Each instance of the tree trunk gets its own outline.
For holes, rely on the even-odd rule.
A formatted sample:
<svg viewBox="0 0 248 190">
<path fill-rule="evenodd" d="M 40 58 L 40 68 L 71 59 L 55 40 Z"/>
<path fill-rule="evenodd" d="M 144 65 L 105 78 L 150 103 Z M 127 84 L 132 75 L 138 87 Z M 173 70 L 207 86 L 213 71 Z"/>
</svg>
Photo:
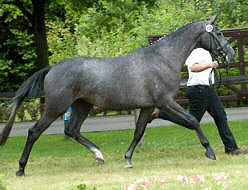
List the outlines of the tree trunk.
<svg viewBox="0 0 248 190">
<path fill-rule="evenodd" d="M 32 0 L 33 8 L 32 26 L 34 35 L 35 46 L 36 48 L 37 62 L 38 70 L 39 70 L 49 65 L 48 54 L 48 47 L 46 34 L 45 21 L 45 8 L 46 0 Z M 40 100 L 40 112 L 42 113 L 44 109 L 44 105 L 45 101 L 43 97 L 41 97 Z"/>
<path fill-rule="evenodd" d="M 39 70 L 49 65 L 48 56 L 48 48 L 46 35 L 45 24 L 45 8 L 46 0 L 32 0 L 33 7 L 32 24 L 33 31 L 37 57 L 37 62 L 38 70 Z"/>
</svg>

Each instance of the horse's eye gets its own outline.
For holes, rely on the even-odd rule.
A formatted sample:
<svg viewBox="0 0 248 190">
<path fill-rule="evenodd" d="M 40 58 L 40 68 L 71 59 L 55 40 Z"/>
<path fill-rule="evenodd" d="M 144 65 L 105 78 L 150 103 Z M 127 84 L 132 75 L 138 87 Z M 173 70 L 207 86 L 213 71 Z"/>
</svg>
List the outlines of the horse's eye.
<svg viewBox="0 0 248 190">
<path fill-rule="evenodd" d="M 219 36 L 222 36 L 222 33 L 221 32 L 217 32 L 218 37 Z"/>
</svg>

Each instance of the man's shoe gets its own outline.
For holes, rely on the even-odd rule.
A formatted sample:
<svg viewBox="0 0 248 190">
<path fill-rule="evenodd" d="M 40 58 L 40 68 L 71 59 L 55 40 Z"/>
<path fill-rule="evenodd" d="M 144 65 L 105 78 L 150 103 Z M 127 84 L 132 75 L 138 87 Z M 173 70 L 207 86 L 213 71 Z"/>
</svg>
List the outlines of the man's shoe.
<svg viewBox="0 0 248 190">
<path fill-rule="evenodd" d="M 227 152 L 227 154 L 234 155 L 247 154 L 248 153 L 248 149 L 241 149 L 239 148 L 231 152 Z"/>
<path fill-rule="evenodd" d="M 154 119 L 158 118 L 159 110 L 158 108 L 154 108 L 153 112 L 148 120 L 148 123 L 151 123 Z"/>
</svg>

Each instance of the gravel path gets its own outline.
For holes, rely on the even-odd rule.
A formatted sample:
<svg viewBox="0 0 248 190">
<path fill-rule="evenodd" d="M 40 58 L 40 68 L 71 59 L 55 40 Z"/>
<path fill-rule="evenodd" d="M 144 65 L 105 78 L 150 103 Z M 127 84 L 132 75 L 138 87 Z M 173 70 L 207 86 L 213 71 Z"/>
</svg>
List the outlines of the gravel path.
<svg viewBox="0 0 248 190">
<path fill-rule="evenodd" d="M 81 129 L 81 132 L 104 131 L 105 130 L 117 130 L 132 129 L 135 127 L 134 122 L 134 117 L 133 115 L 130 115 L 126 116 L 117 116 L 95 117 L 91 117 L 87 119 L 86 120 Z M 239 120 L 247 120 L 247 125 L 248 123 L 248 107 L 243 107 L 239 108 L 227 108 L 226 110 L 228 118 L 228 121 Z M 35 122 L 19 122 L 14 124 L 13 128 L 10 134 L 11 137 L 16 136 L 26 136 L 28 132 L 28 128 L 29 128 L 34 125 Z M 57 120 L 42 134 L 62 134 L 64 129 L 63 120 Z M 159 119 L 155 119 L 151 124 L 148 124 L 148 127 L 152 127 L 167 126 L 172 124 L 171 122 Z M 210 115 L 206 113 L 203 118 L 201 123 L 212 123 L 214 122 Z M 0 123 L 0 130 L 1 132 L 3 128 L 5 124 L 6 123 Z"/>
</svg>

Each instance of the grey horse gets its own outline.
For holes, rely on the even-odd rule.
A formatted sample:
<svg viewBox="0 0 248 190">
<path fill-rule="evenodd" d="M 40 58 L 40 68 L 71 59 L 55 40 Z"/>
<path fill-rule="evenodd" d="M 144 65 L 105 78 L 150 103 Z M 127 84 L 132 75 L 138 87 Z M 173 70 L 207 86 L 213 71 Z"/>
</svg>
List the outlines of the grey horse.
<svg viewBox="0 0 248 190">
<path fill-rule="evenodd" d="M 203 20 L 187 24 L 180 28 L 153 44 L 146 47 L 140 48 L 124 56 L 109 58 L 100 58 L 76 57 L 62 61 L 51 67 L 47 67 L 35 73 L 21 85 L 13 99 L 13 108 L 8 122 L 0 135 L 0 145 L 4 145 L 11 130 L 17 110 L 21 103 L 25 97 L 38 97 L 44 94 L 45 98 L 45 108 L 40 119 L 36 123 L 28 132 L 28 136 L 24 150 L 19 162 L 19 169 L 16 173 L 17 176 L 22 176 L 30 154 L 33 145 L 40 136 L 50 125 L 54 121 L 71 106 L 73 115 L 68 134 L 70 136 L 94 153 L 99 164 L 103 164 L 104 160 L 103 156 L 98 147 L 93 143 L 81 135 L 80 130 L 82 124 L 93 105 L 106 109 L 120 110 L 142 108 L 137 122 L 133 140 L 125 155 L 126 163 L 126 167 L 132 167 L 131 160 L 134 149 L 144 133 L 148 120 L 155 106 L 163 110 L 176 115 L 184 120 L 189 124 L 189 128 L 196 131 L 201 143 L 207 149 L 205 154 L 208 158 L 216 160 L 215 155 L 207 139 L 203 133 L 197 120 L 179 105 L 173 99 L 179 88 L 180 78 L 180 71 L 186 59 L 192 51 L 197 45 L 225 57 L 229 62 L 234 56 L 234 51 L 221 33 L 214 24 L 217 14 L 210 19 Z"/>
</svg>

